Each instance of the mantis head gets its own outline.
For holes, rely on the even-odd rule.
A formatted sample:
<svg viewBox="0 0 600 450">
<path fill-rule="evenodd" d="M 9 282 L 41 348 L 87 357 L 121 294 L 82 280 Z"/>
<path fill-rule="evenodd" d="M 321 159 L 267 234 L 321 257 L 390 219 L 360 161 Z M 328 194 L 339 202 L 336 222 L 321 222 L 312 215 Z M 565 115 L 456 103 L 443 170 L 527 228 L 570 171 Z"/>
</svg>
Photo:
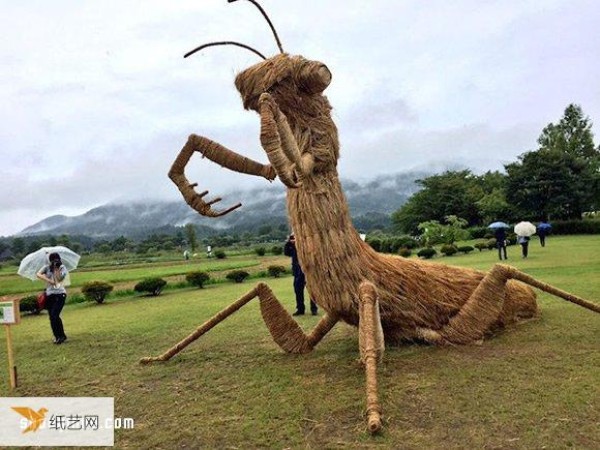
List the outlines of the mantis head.
<svg viewBox="0 0 600 450">
<path fill-rule="evenodd" d="M 323 92 L 331 82 L 332 74 L 325 64 L 307 59 L 298 55 L 290 55 L 284 52 L 275 28 L 261 6 L 254 0 L 248 0 L 258 8 L 270 26 L 281 53 L 269 58 L 248 45 L 233 41 L 219 41 L 202 45 L 187 53 L 186 57 L 208 47 L 223 45 L 234 45 L 250 51 L 261 57 L 262 61 L 242 71 L 236 76 L 235 85 L 242 98 L 244 108 L 258 112 L 261 116 L 262 125 L 261 140 L 273 167 L 281 180 L 288 188 L 297 188 L 309 177 L 317 173 L 326 172 L 336 167 L 339 154 L 339 144 L 337 138 L 337 130 L 330 116 L 331 107 Z M 264 132 L 265 98 L 269 104 L 270 114 L 276 123 L 275 135 L 269 140 Z M 231 3 L 237 0 L 227 0 Z"/>
</svg>

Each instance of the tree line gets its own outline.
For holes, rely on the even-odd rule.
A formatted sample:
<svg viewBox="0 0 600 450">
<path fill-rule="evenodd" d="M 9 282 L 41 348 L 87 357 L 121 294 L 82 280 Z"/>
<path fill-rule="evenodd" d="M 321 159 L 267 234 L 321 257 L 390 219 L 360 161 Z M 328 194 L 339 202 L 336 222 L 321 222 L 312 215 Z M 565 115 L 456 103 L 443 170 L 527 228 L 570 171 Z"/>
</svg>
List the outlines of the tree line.
<svg viewBox="0 0 600 450">
<path fill-rule="evenodd" d="M 475 175 L 469 170 L 449 171 L 417 181 L 423 188 L 411 197 L 401 208 L 391 215 L 394 232 L 418 234 L 418 224 L 428 221 L 445 222 L 447 217 L 457 216 L 465 220 L 469 226 L 481 226 L 497 220 L 512 222 L 523 220 L 580 220 L 586 212 L 600 211 L 600 147 L 594 144 L 591 121 L 578 105 L 570 104 L 565 110 L 563 116 L 557 124 L 551 123 L 544 128 L 538 140 L 538 148 L 520 155 L 517 161 L 504 166 L 505 172 L 489 171 L 481 175 Z"/>
<path fill-rule="evenodd" d="M 436 222 L 450 227 L 449 217 L 466 221 L 465 227 L 484 226 L 495 220 L 514 222 L 522 220 L 580 220 L 584 212 L 600 211 L 600 147 L 595 147 L 591 121 L 578 105 L 570 104 L 557 124 L 550 123 L 541 132 L 537 149 L 523 154 L 515 162 L 505 165 L 505 173 L 492 170 L 478 176 L 469 170 L 449 171 L 416 181 L 423 187 L 391 216 L 375 213 L 353 218 L 355 227 L 362 233 L 384 230 L 400 234 L 420 235 L 419 224 Z M 207 245 L 222 247 L 284 241 L 289 231 L 287 221 L 283 218 L 268 218 L 269 223 L 256 224 L 250 230 L 236 227 L 209 235 L 202 228 L 191 224 L 181 227 L 173 227 L 136 238 L 122 236 L 110 239 L 100 239 L 82 235 L 32 236 L 0 238 L 0 255 L 9 248 L 16 259 L 45 245 L 64 245 L 78 252 L 129 252 L 141 254 L 187 249 L 193 252 Z"/>
<path fill-rule="evenodd" d="M 237 232 L 233 230 L 228 230 L 212 236 L 201 236 L 196 225 L 190 223 L 182 227 L 177 227 L 175 233 L 152 233 L 144 238 L 135 239 L 130 237 L 122 236 L 111 238 L 94 238 L 83 235 L 71 235 L 63 234 L 59 236 L 45 235 L 20 236 L 9 238 L 0 238 L 0 257 L 6 250 L 10 250 L 10 254 L 0 260 L 20 259 L 27 254 L 35 251 L 44 246 L 53 246 L 60 245 L 68 247 L 78 253 L 99 253 L 103 254 L 120 253 L 133 253 L 141 255 L 153 254 L 157 252 L 177 252 L 188 250 L 192 252 L 204 252 L 209 245 L 214 249 L 222 247 L 241 246 L 251 246 L 256 244 L 277 243 L 283 245 L 289 233 L 287 224 L 262 225 L 251 231 Z"/>
</svg>

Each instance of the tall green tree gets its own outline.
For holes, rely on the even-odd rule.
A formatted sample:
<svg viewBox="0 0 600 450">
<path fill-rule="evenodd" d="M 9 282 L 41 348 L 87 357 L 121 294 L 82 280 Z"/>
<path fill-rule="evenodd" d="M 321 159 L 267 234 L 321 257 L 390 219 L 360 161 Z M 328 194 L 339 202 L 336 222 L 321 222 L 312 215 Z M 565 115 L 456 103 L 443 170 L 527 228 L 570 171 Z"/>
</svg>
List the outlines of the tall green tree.
<svg viewBox="0 0 600 450">
<path fill-rule="evenodd" d="M 63 246 L 70 247 L 71 245 L 71 240 L 69 236 L 65 234 L 61 234 L 57 239 L 57 245 L 61 245 Z"/>
<path fill-rule="evenodd" d="M 181 230 L 177 230 L 176 234 L 173 240 L 174 244 L 179 247 L 182 247 L 185 243 L 186 242 L 185 237 L 182 231 Z"/>
<path fill-rule="evenodd" d="M 468 170 L 448 171 L 442 174 L 436 175 L 417 181 L 423 188 L 409 199 L 405 205 L 392 214 L 392 221 L 395 229 L 400 232 L 417 233 L 419 223 L 430 221 L 445 222 L 447 216 L 454 215 L 463 218 L 471 225 L 479 223 L 481 219 L 475 203 L 482 195 L 483 191 L 479 185 L 478 178 Z"/>
<path fill-rule="evenodd" d="M 485 194 L 478 200 L 475 203 L 485 224 L 498 220 L 509 221 L 513 214 L 513 209 L 506 199 L 506 194 L 505 189 L 495 188 L 490 192 Z"/>
<path fill-rule="evenodd" d="M 457 241 L 468 239 L 469 233 L 464 229 L 467 225 L 467 221 L 456 216 L 452 215 L 445 218 L 446 225 L 442 224 L 437 221 L 427 221 L 419 224 L 418 227 L 423 242 L 428 246 L 436 245 L 440 243 L 453 244 Z"/>
<path fill-rule="evenodd" d="M 557 124 L 550 124 L 544 128 L 538 140 L 540 147 L 537 151 L 528 152 L 520 156 L 518 161 L 505 166 L 507 173 L 507 200 L 516 206 L 523 218 L 538 219 L 580 219 L 583 212 L 599 210 L 600 206 L 600 152 L 594 145 L 590 119 L 584 115 L 580 107 L 576 105 L 568 105 L 562 118 Z"/>
<path fill-rule="evenodd" d="M 538 140 L 541 149 L 555 150 L 588 160 L 593 159 L 598 157 L 598 150 L 594 148 L 593 134 L 591 130 L 592 124 L 589 117 L 584 116 L 581 106 L 570 104 L 565 110 L 563 116 L 558 124 L 549 123 L 543 130 Z"/>
<path fill-rule="evenodd" d="M 499 220 L 510 222 L 514 216 L 514 209 L 510 203 L 506 200 L 506 175 L 497 171 L 489 171 L 478 177 L 478 184 L 482 190 L 482 194 L 475 203 L 480 216 L 483 220 L 484 224 Z"/>
<path fill-rule="evenodd" d="M 189 223 L 184 226 L 186 238 L 192 252 L 196 250 L 198 245 L 195 226 L 193 224 Z"/>
<path fill-rule="evenodd" d="M 132 244 L 132 242 L 124 236 L 122 234 L 121 236 L 113 240 L 110 244 L 112 250 L 117 252 L 121 252 L 127 250 Z"/>
</svg>

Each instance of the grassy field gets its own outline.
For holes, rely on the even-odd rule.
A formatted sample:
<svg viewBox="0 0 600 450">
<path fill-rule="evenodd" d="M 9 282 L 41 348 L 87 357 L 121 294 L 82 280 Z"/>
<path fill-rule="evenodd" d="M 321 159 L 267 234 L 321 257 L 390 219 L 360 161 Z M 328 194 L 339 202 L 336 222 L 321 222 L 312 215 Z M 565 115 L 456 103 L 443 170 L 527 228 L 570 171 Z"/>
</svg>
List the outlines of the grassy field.
<svg viewBox="0 0 600 450">
<path fill-rule="evenodd" d="M 169 291 L 156 298 L 120 298 L 104 305 L 80 304 L 67 306 L 62 315 L 69 340 L 64 346 L 52 346 L 47 315 L 26 317 L 13 331 L 20 386 L 14 393 L 7 390 L 6 369 L 0 370 L 0 396 L 114 396 L 117 416 L 134 418 L 135 429 L 117 431 L 116 448 L 358 448 L 455 449 L 474 448 L 497 449 L 595 449 L 600 441 L 600 315 L 541 293 L 540 298 L 542 316 L 475 346 L 446 348 L 412 345 L 388 348 L 378 372 L 385 423 L 382 435 L 372 437 L 365 432 L 364 403 L 364 371 L 358 360 L 357 332 L 352 328 L 339 323 L 314 351 L 306 356 L 284 354 L 268 335 L 255 300 L 167 363 L 149 366 L 138 365 L 139 358 L 160 353 L 253 287 L 253 283 L 217 284 L 202 290 L 185 289 Z M 528 260 L 521 259 L 519 247 L 509 247 L 509 262 L 540 279 L 591 300 L 600 303 L 600 236 L 551 237 L 543 249 L 533 240 Z M 439 262 L 488 269 L 498 260 L 495 252 L 484 252 L 438 259 Z M 267 281 L 290 312 L 294 305 L 291 277 Z M 319 317 L 305 316 L 298 320 L 307 331 L 316 324 Z M 2 341 L 0 359 L 6 368 L 6 348 Z"/>
<path fill-rule="evenodd" d="M 244 256 L 240 258 L 220 260 L 216 259 L 184 262 L 185 261 L 157 263 L 141 265 L 137 264 L 119 267 L 109 266 L 103 266 L 90 269 L 84 268 L 78 269 L 71 274 L 72 288 L 78 288 L 87 282 L 95 280 L 103 281 L 113 284 L 120 284 L 136 282 L 148 277 L 160 277 L 169 278 L 178 277 L 183 279 L 185 274 L 191 271 L 205 271 L 209 273 L 259 266 L 261 262 L 255 257 Z M 33 281 L 23 278 L 16 274 L 17 268 L 13 267 L 11 271 L 0 272 L 0 295 L 24 294 L 41 291 L 44 285 L 41 281 Z"/>
</svg>

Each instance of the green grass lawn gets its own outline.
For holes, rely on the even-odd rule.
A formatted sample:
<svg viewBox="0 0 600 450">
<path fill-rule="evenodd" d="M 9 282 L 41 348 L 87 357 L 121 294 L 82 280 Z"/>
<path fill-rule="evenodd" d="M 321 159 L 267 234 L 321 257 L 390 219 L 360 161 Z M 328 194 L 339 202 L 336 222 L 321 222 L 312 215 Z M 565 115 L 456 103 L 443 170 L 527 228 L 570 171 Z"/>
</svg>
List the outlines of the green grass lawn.
<svg viewBox="0 0 600 450">
<path fill-rule="evenodd" d="M 252 288 L 254 281 L 241 284 L 216 284 L 202 290 L 186 289 L 168 291 L 159 297 L 120 298 L 103 305 L 87 304 L 68 305 L 62 314 L 69 340 L 64 346 L 52 345 L 47 315 L 25 317 L 12 331 L 20 384 L 16 391 L 8 391 L 5 341 L 0 338 L 0 394 L 4 396 L 114 396 L 117 416 L 134 418 L 135 429 L 117 431 L 115 448 L 293 448 L 528 449 L 597 448 L 600 437 L 600 315 L 561 300 L 540 293 L 541 318 L 520 325 L 476 346 L 442 348 L 414 345 L 388 348 L 378 372 L 380 397 L 385 417 L 383 434 L 373 437 L 365 432 L 364 370 L 358 361 L 357 331 L 339 323 L 312 353 L 305 355 L 285 355 L 272 340 L 260 316 L 256 299 L 168 362 L 149 366 L 138 365 L 140 357 L 158 354 L 195 329 L 201 323 Z M 509 262 L 548 283 L 600 303 L 600 236 L 551 237 L 543 249 L 536 240 L 530 244 L 530 258 L 522 260 L 519 247 L 509 247 Z M 498 260 L 495 251 L 436 259 L 443 263 L 488 269 Z M 292 277 L 266 280 L 287 309 L 293 311 Z M 319 318 L 305 315 L 298 321 L 308 331 Z"/>
</svg>

